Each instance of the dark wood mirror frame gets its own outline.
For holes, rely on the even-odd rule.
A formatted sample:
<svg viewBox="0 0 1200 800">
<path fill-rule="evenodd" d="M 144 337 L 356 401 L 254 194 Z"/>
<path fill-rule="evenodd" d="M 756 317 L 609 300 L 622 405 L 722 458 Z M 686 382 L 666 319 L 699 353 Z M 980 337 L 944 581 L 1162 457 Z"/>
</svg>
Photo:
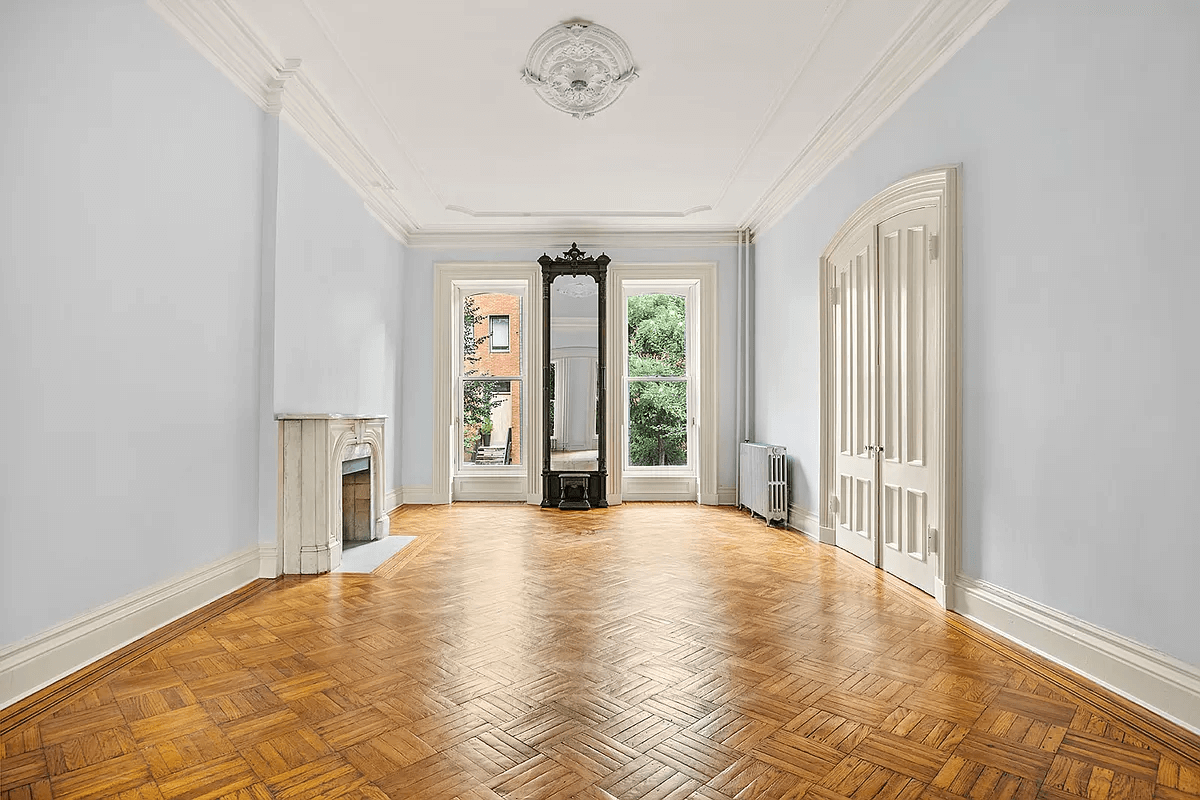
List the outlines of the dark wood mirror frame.
<svg viewBox="0 0 1200 800">
<path fill-rule="evenodd" d="M 544 449 L 543 454 L 543 497 L 541 506 L 580 510 L 607 507 L 606 418 L 606 287 L 607 267 L 611 259 L 602 253 L 599 257 L 589 257 L 574 244 L 563 256 L 552 259 L 545 253 L 540 259 L 543 288 L 543 409 L 542 422 Z M 598 296 L 597 388 L 597 439 L 598 449 L 597 470 L 559 471 L 551 469 L 551 401 L 553 390 L 551 383 L 551 294 L 553 281 L 560 276 L 582 276 L 591 276 L 597 282 Z"/>
</svg>

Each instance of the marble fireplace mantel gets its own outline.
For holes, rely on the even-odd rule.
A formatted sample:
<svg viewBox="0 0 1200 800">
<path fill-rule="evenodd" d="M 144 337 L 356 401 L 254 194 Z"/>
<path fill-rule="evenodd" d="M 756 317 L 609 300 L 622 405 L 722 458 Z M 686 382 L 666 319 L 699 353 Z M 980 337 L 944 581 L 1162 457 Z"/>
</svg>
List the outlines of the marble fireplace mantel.
<svg viewBox="0 0 1200 800">
<path fill-rule="evenodd" d="M 279 470 L 278 515 L 283 574 L 315 574 L 327 572 L 340 566 L 343 546 L 342 482 L 342 462 L 370 456 L 372 538 L 378 539 L 389 535 L 389 522 L 384 505 L 385 470 L 384 451 L 386 416 L 382 415 L 276 413 L 279 429 Z"/>
</svg>

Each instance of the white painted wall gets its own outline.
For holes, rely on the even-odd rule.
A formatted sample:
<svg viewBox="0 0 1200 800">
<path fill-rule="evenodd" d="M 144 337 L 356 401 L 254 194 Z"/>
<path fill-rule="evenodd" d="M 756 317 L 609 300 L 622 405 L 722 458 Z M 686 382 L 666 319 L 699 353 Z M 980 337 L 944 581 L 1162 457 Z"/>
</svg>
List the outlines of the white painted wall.
<svg viewBox="0 0 1200 800">
<path fill-rule="evenodd" d="M 401 276 L 405 251 L 368 212 L 360 198 L 288 121 L 279 124 L 279 179 L 276 252 L 275 412 L 292 413 L 351 413 L 388 415 L 389 443 L 397 440 Z M 386 453 L 388 490 L 400 485 L 394 443 Z"/>
<path fill-rule="evenodd" d="M 1196 417 L 1200 387 L 1198 301 L 1200 290 L 1193 235 L 1200 215 L 1200 103 L 1200 5 L 1188 0 L 1058 0 L 1015 0 L 756 245 L 756 438 L 786 445 L 793 458 L 793 491 L 797 504 L 817 509 L 819 400 L 818 257 L 841 222 L 874 194 L 905 174 L 946 162 L 964 164 L 964 571 L 1200 666 L 1200 629 L 1193 618 L 1200 605 L 1200 538 L 1192 499 L 1200 482 Z"/>
<path fill-rule="evenodd" d="M 0 261 L 0 415 L 8 425 L 0 467 L 0 646 L 15 642 L 105 603 L 237 552 L 257 540 L 257 433 L 261 112 L 139 0 L 1 1 L 0 6 Z"/>
<path fill-rule="evenodd" d="M 517 248 L 501 249 L 442 249 L 415 247 L 406 250 L 403 292 L 403 338 L 405 351 L 402 380 L 403 394 L 401 419 L 404 438 L 401 449 L 401 483 L 405 486 L 430 486 L 432 482 L 431 462 L 433 442 L 433 380 L 432 305 L 435 262 L 502 262 L 535 261 L 547 250 L 553 257 L 569 247 L 569 241 L 558 246 L 549 241 L 542 249 Z M 697 248 L 614 248 L 592 247 L 581 242 L 579 247 L 596 256 L 603 250 L 617 263 L 656 263 L 717 262 L 719 293 L 719 396 L 720 460 L 718 482 L 721 487 L 733 487 L 736 481 L 735 408 L 735 333 L 737 281 L 736 246 Z"/>
</svg>

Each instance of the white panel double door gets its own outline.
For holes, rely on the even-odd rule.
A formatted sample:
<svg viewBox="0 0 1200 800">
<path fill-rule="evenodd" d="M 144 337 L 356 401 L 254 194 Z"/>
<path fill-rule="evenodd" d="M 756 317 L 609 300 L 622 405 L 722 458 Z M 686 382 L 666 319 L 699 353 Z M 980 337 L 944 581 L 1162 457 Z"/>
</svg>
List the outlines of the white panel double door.
<svg viewBox="0 0 1200 800">
<path fill-rule="evenodd" d="M 936 528 L 939 476 L 931 413 L 937 404 L 940 346 L 934 317 L 939 265 L 933 251 L 939 218 L 936 206 L 904 212 L 851 238 L 833 255 L 833 307 L 836 393 L 835 528 L 837 545 L 932 595 L 936 570 L 929 548 L 929 529 Z"/>
</svg>

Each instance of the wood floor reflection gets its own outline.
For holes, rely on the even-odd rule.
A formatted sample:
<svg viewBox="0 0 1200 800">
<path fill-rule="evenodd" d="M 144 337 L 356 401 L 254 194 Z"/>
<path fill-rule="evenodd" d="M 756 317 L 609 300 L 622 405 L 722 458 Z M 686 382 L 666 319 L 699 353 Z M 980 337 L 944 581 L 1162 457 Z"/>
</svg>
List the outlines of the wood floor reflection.
<svg viewBox="0 0 1200 800">
<path fill-rule="evenodd" d="M 278 580 L 0 737 L 0 795 L 4 798 L 710 798 L 1161 798 L 1200 798 L 1200 744 L 1190 735 L 994 639 L 910 589 L 839 551 L 764 525 L 737 511 L 674 504 L 632 505 L 587 512 L 560 512 L 517 505 L 463 505 L 405 508 L 393 518 L 393 531 L 420 538 L 375 574 Z"/>
</svg>

